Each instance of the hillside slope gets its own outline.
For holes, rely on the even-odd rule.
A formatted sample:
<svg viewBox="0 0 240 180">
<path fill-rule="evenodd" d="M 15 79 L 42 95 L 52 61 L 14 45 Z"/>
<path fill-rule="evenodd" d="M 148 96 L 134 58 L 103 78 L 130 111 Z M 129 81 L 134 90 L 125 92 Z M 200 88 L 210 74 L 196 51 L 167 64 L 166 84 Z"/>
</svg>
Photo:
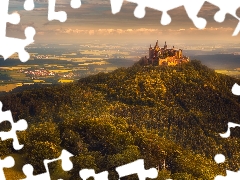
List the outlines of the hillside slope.
<svg viewBox="0 0 240 180">
<path fill-rule="evenodd" d="M 155 67 L 149 66 L 145 67 L 138 64 L 128 68 L 121 68 L 107 74 L 102 73 L 79 80 L 79 84 L 70 84 L 58 87 L 47 87 L 42 89 L 32 90 L 6 96 L 0 98 L 4 105 L 4 110 L 11 109 L 16 120 L 23 118 L 27 120 L 30 125 L 27 131 L 19 133 L 20 140 L 26 145 L 19 153 L 30 163 L 34 165 L 36 172 L 45 171 L 39 159 L 58 157 L 60 150 L 64 148 L 76 155 L 73 159 L 75 169 L 70 172 L 70 179 L 77 179 L 79 170 L 83 168 L 93 168 L 99 171 L 109 170 L 111 179 L 117 178 L 114 168 L 143 157 L 146 162 L 146 167 L 160 167 L 158 179 L 172 178 L 177 179 L 213 179 L 217 174 L 224 173 L 223 169 L 238 170 L 240 161 L 238 150 L 240 146 L 240 134 L 237 128 L 232 131 L 231 138 L 225 139 L 220 138 L 219 133 L 226 132 L 228 121 L 240 123 L 240 98 L 231 94 L 231 86 L 239 81 L 233 78 L 219 74 L 203 65 L 198 61 L 193 61 L 180 67 Z M 222 165 L 217 165 L 212 158 L 219 153 L 225 154 L 228 161 Z M 0 146 L 8 151 L 2 151 L 2 155 L 16 153 L 10 147 L 10 143 L 6 142 Z M 59 165 L 56 165 L 51 168 L 54 173 L 61 175 Z M 9 128 L 5 122 L 1 129 Z M 135 175 L 127 179 L 137 179 Z"/>
</svg>

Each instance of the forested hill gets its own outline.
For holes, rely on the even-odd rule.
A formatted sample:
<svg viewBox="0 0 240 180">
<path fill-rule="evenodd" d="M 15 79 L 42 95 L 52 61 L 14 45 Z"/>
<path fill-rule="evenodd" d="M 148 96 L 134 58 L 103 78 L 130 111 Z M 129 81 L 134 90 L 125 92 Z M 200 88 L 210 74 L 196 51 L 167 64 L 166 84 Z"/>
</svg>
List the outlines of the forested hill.
<svg viewBox="0 0 240 180">
<path fill-rule="evenodd" d="M 226 124 L 230 121 L 238 123 L 240 122 L 240 98 L 232 94 L 231 90 L 234 83 L 240 82 L 240 81 L 228 76 L 216 73 L 211 69 L 201 64 L 200 61 L 192 61 L 189 63 L 184 64 L 181 66 L 172 67 L 150 66 L 142 66 L 138 63 L 128 69 L 122 68 L 118 69 L 111 73 L 107 74 L 102 73 L 79 80 L 80 85 L 88 86 L 105 94 L 107 99 L 111 101 L 118 101 L 129 107 L 135 107 L 137 106 L 143 109 L 137 114 L 143 117 L 143 113 L 147 111 L 146 107 L 155 109 L 148 112 L 158 123 L 164 119 L 169 119 L 169 129 L 172 121 L 174 125 L 179 120 L 178 129 L 186 117 L 192 120 L 187 121 L 189 123 L 197 123 L 196 125 L 210 126 L 207 129 L 211 128 L 215 132 L 221 132 L 226 130 Z M 140 118 L 145 122 L 147 121 L 144 118 Z"/>
<path fill-rule="evenodd" d="M 228 121 L 240 123 L 240 98 L 231 94 L 231 89 L 234 83 L 240 84 L 239 80 L 217 73 L 203 65 L 198 61 L 192 61 L 177 67 L 142 66 L 138 63 L 128 68 L 121 68 L 107 74 L 102 73 L 79 80 L 78 84 L 70 84 L 58 87 L 48 87 L 40 89 L 25 91 L 15 94 L 11 94 L 0 99 L 4 105 L 4 110 L 12 109 L 15 121 L 22 118 L 28 120 L 29 126 L 28 131 L 19 133 L 20 141 L 25 144 L 24 149 L 18 152 L 13 151 L 8 142 L 1 144 L 1 148 L 6 150 L 1 151 L 2 156 L 12 153 L 18 153 L 28 162 L 34 165 L 36 172 L 44 171 L 43 164 L 39 159 L 56 158 L 63 148 L 73 153 L 74 168 L 69 174 L 59 173 L 59 165 L 52 166 L 53 176 L 63 176 L 56 178 L 79 179 L 79 170 L 86 168 L 93 168 L 99 172 L 107 169 L 110 173 L 110 179 L 118 179 L 114 171 L 115 167 L 128 163 L 141 158 L 145 159 L 146 167 L 160 167 L 158 180 L 167 178 L 180 179 L 212 179 L 218 174 L 223 173 L 226 168 L 230 170 L 239 170 L 240 164 L 240 156 L 238 152 L 240 148 L 240 132 L 238 128 L 232 130 L 231 137 L 226 139 L 220 138 L 219 133 L 226 132 Z M 218 165 L 212 160 L 217 153 L 225 154 L 227 160 L 224 164 Z M 137 179 L 136 175 L 125 179 Z M 2 127 L 9 125 L 5 123 Z"/>
</svg>

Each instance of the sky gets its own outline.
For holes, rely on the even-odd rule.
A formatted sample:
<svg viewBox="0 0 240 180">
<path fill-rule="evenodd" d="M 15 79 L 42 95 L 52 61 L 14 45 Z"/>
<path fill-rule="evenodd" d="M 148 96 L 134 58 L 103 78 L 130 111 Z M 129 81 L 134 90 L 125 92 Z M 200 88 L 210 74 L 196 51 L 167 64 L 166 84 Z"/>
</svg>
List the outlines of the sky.
<svg viewBox="0 0 240 180">
<path fill-rule="evenodd" d="M 58 21 L 48 21 L 47 16 L 48 10 L 47 8 L 48 4 L 42 0 L 35 1 L 35 10 L 27 12 L 23 8 L 24 0 L 10 0 L 9 13 L 16 12 L 21 15 L 21 22 L 17 25 L 7 24 L 7 36 L 20 38 L 24 38 L 24 30 L 27 26 L 31 26 L 35 28 L 37 33 L 35 36 L 35 43 L 82 43 L 91 42 L 126 43 L 124 42 L 132 43 L 136 42 L 147 43 L 154 42 L 158 39 L 160 41 L 167 41 L 171 43 L 212 44 L 223 43 L 240 43 L 240 33 L 236 36 L 232 37 L 232 34 L 239 21 L 231 15 L 227 15 L 223 23 L 218 23 L 213 19 L 214 15 L 219 9 L 219 8 L 206 2 L 199 13 L 199 17 L 205 18 L 208 22 L 206 28 L 202 30 L 197 29 L 188 17 L 184 7 L 177 8 L 168 12 L 172 19 L 171 24 L 164 26 L 160 24 L 162 12 L 153 9 L 147 8 L 145 17 L 141 19 L 136 18 L 133 13 L 137 4 L 126 2 L 125 1 L 120 12 L 114 15 L 112 14 L 110 0 L 82 0 L 82 6 L 78 9 L 73 9 L 70 5 L 70 0 L 56 0 L 56 11 L 64 11 L 67 13 L 68 17 L 66 22 L 62 23 Z M 240 7 L 237 12 L 237 14 L 240 18 Z"/>
</svg>

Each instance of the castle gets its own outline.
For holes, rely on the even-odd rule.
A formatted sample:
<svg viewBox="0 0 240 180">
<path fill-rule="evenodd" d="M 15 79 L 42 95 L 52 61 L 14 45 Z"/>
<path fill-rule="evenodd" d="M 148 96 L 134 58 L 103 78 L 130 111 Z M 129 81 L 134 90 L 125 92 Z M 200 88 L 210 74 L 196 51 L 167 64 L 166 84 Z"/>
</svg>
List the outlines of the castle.
<svg viewBox="0 0 240 180">
<path fill-rule="evenodd" d="M 159 66 L 157 65 L 174 66 L 179 65 L 179 64 L 188 62 L 190 61 L 189 57 L 183 56 L 182 49 L 177 50 L 173 48 L 169 49 L 168 50 L 166 42 L 165 40 L 165 44 L 163 48 L 160 48 L 158 44 L 158 39 L 154 48 L 150 45 L 149 52 L 149 57 L 148 59 L 145 55 L 144 61 L 144 65 L 152 65 Z"/>
</svg>

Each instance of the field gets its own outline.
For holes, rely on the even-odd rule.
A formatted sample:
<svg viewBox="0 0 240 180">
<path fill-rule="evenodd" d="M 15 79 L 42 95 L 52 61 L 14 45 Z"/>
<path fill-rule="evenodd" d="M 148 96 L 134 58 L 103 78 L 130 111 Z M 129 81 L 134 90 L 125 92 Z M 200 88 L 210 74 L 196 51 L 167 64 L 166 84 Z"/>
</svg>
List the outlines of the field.
<svg viewBox="0 0 240 180">
<path fill-rule="evenodd" d="M 215 72 L 223 74 L 234 77 L 239 78 L 240 76 L 240 71 L 236 70 L 215 70 Z"/>
<path fill-rule="evenodd" d="M 1 91 L 8 92 L 17 87 L 19 86 L 16 84 L 0 84 L 0 93 Z"/>
<path fill-rule="evenodd" d="M 13 81 L 17 81 L 22 80 L 20 81 L 29 80 L 29 77 L 25 77 L 27 76 L 23 73 L 20 73 L 17 69 L 15 70 L 0 70 L 1 75 L 2 74 L 5 74 L 12 78 Z"/>
</svg>

